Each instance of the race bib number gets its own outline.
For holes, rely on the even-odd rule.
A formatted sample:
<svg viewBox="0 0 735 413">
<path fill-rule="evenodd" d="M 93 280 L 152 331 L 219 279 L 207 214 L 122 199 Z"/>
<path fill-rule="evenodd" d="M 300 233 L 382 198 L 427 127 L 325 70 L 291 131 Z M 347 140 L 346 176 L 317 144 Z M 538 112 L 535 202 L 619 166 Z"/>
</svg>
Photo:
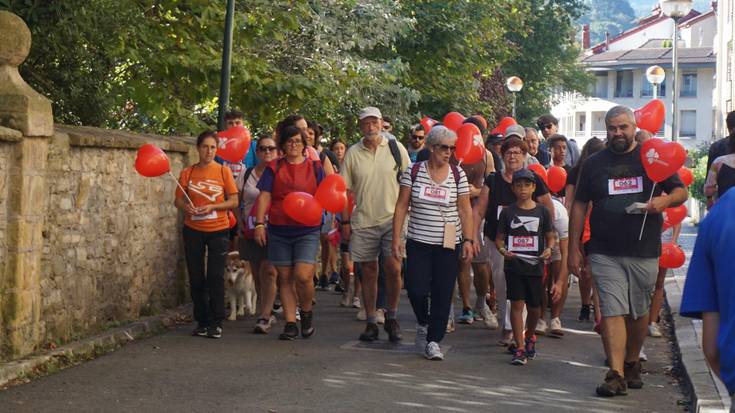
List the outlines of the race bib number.
<svg viewBox="0 0 735 413">
<path fill-rule="evenodd" d="M 509 242 L 508 246 L 510 251 L 525 252 L 536 252 L 538 249 L 538 236 L 509 236 Z"/>
<path fill-rule="evenodd" d="M 608 187 L 609 195 L 617 195 L 628 194 L 641 193 L 643 190 L 643 177 L 640 176 L 638 177 L 608 179 Z"/>
<path fill-rule="evenodd" d="M 432 203 L 444 205 L 448 205 L 449 203 L 450 191 L 444 188 L 430 185 L 421 185 L 419 188 L 419 198 L 425 201 Z"/>
<path fill-rule="evenodd" d="M 193 220 L 191 221 L 201 221 L 206 220 L 217 219 L 217 212 L 218 211 L 214 210 L 210 212 L 211 213 L 200 215 L 192 215 L 191 219 Z"/>
</svg>

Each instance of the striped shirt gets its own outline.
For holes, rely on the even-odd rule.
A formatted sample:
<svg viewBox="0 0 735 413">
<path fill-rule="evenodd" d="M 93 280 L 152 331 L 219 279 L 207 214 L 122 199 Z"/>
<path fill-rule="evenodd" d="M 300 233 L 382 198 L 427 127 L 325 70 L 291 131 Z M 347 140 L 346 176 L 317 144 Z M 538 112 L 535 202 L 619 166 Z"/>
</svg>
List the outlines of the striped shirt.
<svg viewBox="0 0 735 413">
<path fill-rule="evenodd" d="M 400 186 L 411 187 L 411 205 L 408 226 L 408 238 L 418 242 L 435 245 L 443 245 L 445 223 L 456 223 L 456 244 L 461 242 L 462 229 L 458 212 L 457 199 L 458 195 L 469 195 L 470 191 L 465 172 L 461 168 L 457 168 L 459 173 L 459 184 L 455 182 L 454 175 L 450 169 L 444 182 L 439 185 L 433 182 L 427 171 L 427 162 L 421 162 L 415 181 L 411 179 L 411 168 L 407 169 L 402 176 Z M 440 203 L 429 201 L 419 195 L 427 189 L 446 191 L 448 202 L 444 205 Z"/>
</svg>

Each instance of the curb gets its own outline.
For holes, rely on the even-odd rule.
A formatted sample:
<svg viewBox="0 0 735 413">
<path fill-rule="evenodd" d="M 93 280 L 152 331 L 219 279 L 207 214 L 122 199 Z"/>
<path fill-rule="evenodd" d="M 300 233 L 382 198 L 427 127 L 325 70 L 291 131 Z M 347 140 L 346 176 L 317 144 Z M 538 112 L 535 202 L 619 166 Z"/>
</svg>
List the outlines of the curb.
<svg viewBox="0 0 735 413">
<path fill-rule="evenodd" d="M 730 398 L 723 384 L 714 375 L 707 364 L 701 346 L 701 320 L 696 320 L 680 316 L 679 312 L 686 274 L 687 267 L 672 270 L 673 276 L 666 277 L 665 284 L 666 299 L 668 303 L 673 321 L 676 340 L 685 374 L 685 380 L 692 398 L 692 404 L 689 411 L 694 413 L 717 412 L 725 412 L 729 411 Z"/>
<path fill-rule="evenodd" d="M 18 382 L 28 381 L 30 378 L 40 376 L 72 366 L 82 362 L 116 350 L 130 342 L 159 333 L 174 325 L 180 318 L 191 316 L 191 303 L 166 311 L 162 314 L 134 321 L 124 326 L 111 329 L 99 334 L 61 346 L 55 349 L 33 354 L 24 358 L 0 364 L 0 388 L 4 388 Z"/>
</svg>

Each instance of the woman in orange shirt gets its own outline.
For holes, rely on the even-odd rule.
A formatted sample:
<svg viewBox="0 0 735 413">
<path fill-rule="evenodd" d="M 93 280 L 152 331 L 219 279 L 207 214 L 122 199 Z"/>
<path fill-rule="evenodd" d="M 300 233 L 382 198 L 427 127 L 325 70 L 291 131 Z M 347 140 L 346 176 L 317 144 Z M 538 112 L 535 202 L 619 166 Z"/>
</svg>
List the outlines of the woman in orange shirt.
<svg viewBox="0 0 735 413">
<path fill-rule="evenodd" d="M 224 266 L 229 243 L 229 222 L 227 211 L 237 207 L 237 189 L 230 169 L 214 161 L 218 144 L 217 133 L 212 131 L 205 131 L 198 136 L 197 143 L 199 162 L 182 170 L 179 179 L 180 184 L 190 199 L 191 203 L 186 199 L 183 192 L 179 187 L 176 192 L 175 206 L 185 212 L 185 218 L 183 232 L 184 243 L 194 316 L 197 326 L 191 335 L 213 338 L 220 338 L 222 333 L 222 321 L 225 317 L 224 294 Z M 204 261 L 207 257 L 206 268 Z"/>
</svg>

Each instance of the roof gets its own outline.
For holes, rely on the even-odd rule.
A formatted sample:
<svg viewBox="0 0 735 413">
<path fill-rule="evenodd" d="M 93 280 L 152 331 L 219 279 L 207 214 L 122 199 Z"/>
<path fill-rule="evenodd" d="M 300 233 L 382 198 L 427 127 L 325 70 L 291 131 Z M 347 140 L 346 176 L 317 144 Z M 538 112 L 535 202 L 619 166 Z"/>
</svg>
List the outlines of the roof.
<svg viewBox="0 0 735 413">
<path fill-rule="evenodd" d="M 581 63 L 587 66 L 604 67 L 639 66 L 648 66 L 656 64 L 662 66 L 670 66 L 672 61 L 672 48 L 640 48 L 636 49 L 606 52 L 588 56 L 582 59 Z M 716 59 L 715 53 L 711 47 L 698 47 L 696 48 L 682 48 L 678 49 L 678 61 L 680 65 L 704 65 L 706 66 L 715 65 Z"/>
</svg>

